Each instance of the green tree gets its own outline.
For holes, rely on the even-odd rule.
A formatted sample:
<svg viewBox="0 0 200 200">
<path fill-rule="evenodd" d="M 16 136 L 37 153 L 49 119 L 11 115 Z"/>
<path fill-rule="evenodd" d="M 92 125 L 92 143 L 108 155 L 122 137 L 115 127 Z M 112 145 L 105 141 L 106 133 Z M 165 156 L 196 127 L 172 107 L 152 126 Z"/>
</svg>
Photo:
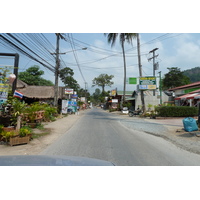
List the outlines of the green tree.
<svg viewBox="0 0 200 200">
<path fill-rule="evenodd" d="M 69 88 L 74 89 L 76 91 L 78 91 L 80 89 L 80 85 L 78 83 L 73 77 L 74 73 L 72 69 L 67 67 L 62 69 L 61 69 L 59 73 L 59 76 L 61 80 L 65 85 L 66 86 Z"/>
<path fill-rule="evenodd" d="M 18 76 L 18 78 L 29 85 L 38 85 L 49 86 L 53 86 L 54 84 L 49 80 L 47 80 L 41 77 L 44 73 L 44 71 L 40 70 L 40 67 L 36 65 L 32 66 L 25 71 L 24 72 L 20 72 Z"/>
<path fill-rule="evenodd" d="M 96 102 L 94 103 L 99 103 L 100 101 L 101 94 L 101 90 L 98 88 L 96 88 L 95 91 L 92 96 L 93 96 L 94 101 Z"/>
<path fill-rule="evenodd" d="M 100 74 L 99 76 L 94 78 L 93 81 L 93 85 L 92 85 L 93 87 L 97 85 L 98 86 L 102 87 L 102 94 L 106 93 L 105 92 L 105 86 L 110 86 L 114 84 L 115 83 L 111 81 L 114 76 L 112 75 L 109 76 L 108 74 Z"/>
<path fill-rule="evenodd" d="M 185 85 L 190 83 L 190 81 L 189 77 L 185 76 L 183 72 L 181 72 L 180 68 L 174 67 L 170 68 L 166 68 L 170 71 L 169 72 L 165 74 L 165 76 L 162 81 L 163 90 L 164 90 L 180 86 Z"/>
<path fill-rule="evenodd" d="M 118 36 L 119 36 L 120 43 L 122 48 L 123 57 L 124 65 L 124 83 L 123 98 L 121 106 L 125 100 L 126 84 L 126 65 L 125 52 L 124 45 L 125 41 L 132 44 L 132 39 L 137 37 L 137 33 L 108 33 L 103 35 L 107 36 L 108 42 L 112 46 L 114 45 Z"/>
<path fill-rule="evenodd" d="M 87 89 L 80 88 L 77 92 L 78 96 L 81 97 L 85 97 L 89 98 L 90 96 L 90 94 Z"/>
</svg>

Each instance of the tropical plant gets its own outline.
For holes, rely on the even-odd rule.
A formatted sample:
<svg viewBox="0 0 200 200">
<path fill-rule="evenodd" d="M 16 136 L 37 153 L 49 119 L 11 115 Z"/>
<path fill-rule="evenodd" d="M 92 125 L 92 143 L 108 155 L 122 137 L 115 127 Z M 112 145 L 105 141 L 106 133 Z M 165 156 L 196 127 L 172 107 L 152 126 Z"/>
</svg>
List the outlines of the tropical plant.
<svg viewBox="0 0 200 200">
<path fill-rule="evenodd" d="M 24 137 L 31 134 L 31 132 L 32 132 L 30 128 L 26 126 L 25 126 L 21 128 L 20 127 L 19 134 L 20 137 Z"/>
<path fill-rule="evenodd" d="M 123 98 L 121 106 L 125 100 L 126 84 L 126 64 L 125 53 L 124 44 L 126 40 L 127 42 L 132 44 L 132 39 L 137 37 L 137 33 L 106 33 L 103 35 L 107 36 L 108 42 L 110 45 L 111 43 L 111 48 L 115 43 L 117 38 L 119 35 L 120 42 L 122 49 L 124 65 L 124 83 Z"/>
<path fill-rule="evenodd" d="M 54 121 L 55 120 L 55 116 L 57 113 L 57 108 L 55 107 L 45 106 L 44 109 L 45 113 L 44 111 L 44 120 L 47 121 Z"/>
<path fill-rule="evenodd" d="M 0 135 L 3 131 L 3 129 L 4 125 L 0 125 Z"/>
<path fill-rule="evenodd" d="M 14 131 L 3 131 L 1 134 L 3 139 L 5 139 L 7 143 L 8 141 L 9 143 L 10 137 L 16 136 L 18 134 Z"/>
</svg>

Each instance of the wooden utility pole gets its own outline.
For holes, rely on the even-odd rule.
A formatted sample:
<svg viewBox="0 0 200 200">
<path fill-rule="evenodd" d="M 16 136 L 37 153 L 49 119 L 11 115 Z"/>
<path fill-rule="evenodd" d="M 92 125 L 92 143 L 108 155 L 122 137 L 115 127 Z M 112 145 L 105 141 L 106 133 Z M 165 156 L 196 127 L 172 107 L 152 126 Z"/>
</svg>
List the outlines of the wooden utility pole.
<svg viewBox="0 0 200 200">
<path fill-rule="evenodd" d="M 141 62 L 140 49 L 140 45 L 139 32 L 137 35 L 137 45 L 138 57 L 139 71 L 139 76 L 142 77 L 142 67 Z M 146 110 L 144 98 L 144 91 L 142 90 L 140 90 L 141 96 L 142 107 L 143 115 L 146 111 Z"/>
<path fill-rule="evenodd" d="M 159 73 L 160 80 L 159 83 L 160 97 L 160 105 L 162 105 L 162 83 L 161 74 L 161 70 Z"/>
<path fill-rule="evenodd" d="M 149 62 L 151 59 L 153 59 L 153 75 L 155 78 L 155 58 L 159 55 L 155 55 L 155 51 L 159 49 L 157 48 L 156 48 L 152 50 L 148 53 L 153 53 L 153 57 L 148 59 Z M 155 96 L 155 90 L 153 90 L 153 96 Z"/>
<path fill-rule="evenodd" d="M 57 106 L 58 104 L 58 81 L 59 69 L 60 65 L 59 56 L 59 46 L 60 34 L 58 33 L 56 33 L 57 38 L 56 45 L 56 54 L 55 52 L 56 56 L 56 60 L 55 75 L 55 81 L 54 96 L 55 94 L 54 99 L 54 106 Z"/>
</svg>

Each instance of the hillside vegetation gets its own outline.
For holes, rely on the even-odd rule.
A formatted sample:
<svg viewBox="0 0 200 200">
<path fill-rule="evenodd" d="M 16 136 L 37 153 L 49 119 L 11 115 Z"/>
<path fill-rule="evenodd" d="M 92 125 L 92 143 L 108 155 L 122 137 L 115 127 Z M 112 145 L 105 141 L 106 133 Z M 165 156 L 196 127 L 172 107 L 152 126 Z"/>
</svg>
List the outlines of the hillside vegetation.
<svg viewBox="0 0 200 200">
<path fill-rule="evenodd" d="M 184 75 L 190 78 L 191 83 L 200 81 L 200 67 L 196 67 L 194 68 L 193 68 L 186 70 L 183 71 Z"/>
</svg>

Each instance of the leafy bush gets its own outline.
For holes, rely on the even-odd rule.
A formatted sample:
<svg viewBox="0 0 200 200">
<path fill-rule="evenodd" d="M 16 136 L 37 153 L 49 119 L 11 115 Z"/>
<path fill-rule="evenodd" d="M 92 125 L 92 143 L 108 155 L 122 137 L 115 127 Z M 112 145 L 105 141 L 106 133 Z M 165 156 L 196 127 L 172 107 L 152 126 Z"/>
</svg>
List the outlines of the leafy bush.
<svg viewBox="0 0 200 200">
<path fill-rule="evenodd" d="M 30 134 L 31 134 L 32 131 L 31 130 L 29 127 L 23 126 L 25 127 L 20 128 L 19 132 L 19 136 L 22 137 L 24 137 Z"/>
<path fill-rule="evenodd" d="M 12 137 L 16 135 L 18 134 L 14 131 L 7 131 L 9 132 L 3 131 L 1 134 L 2 138 L 5 138 L 6 142 L 9 142 L 11 136 Z"/>
<path fill-rule="evenodd" d="M 108 110 L 110 111 L 108 112 L 113 112 L 118 110 L 116 109 L 112 109 L 114 108 Z"/>
<path fill-rule="evenodd" d="M 0 123 L 0 135 L 3 131 L 3 129 L 4 125 L 1 125 Z"/>
<path fill-rule="evenodd" d="M 129 108 L 133 105 L 129 102 L 124 102 L 123 105 L 123 107 L 128 107 Z"/>
<path fill-rule="evenodd" d="M 157 107 L 155 108 L 158 116 L 165 117 L 190 117 L 197 116 L 198 114 L 198 108 L 196 107 L 179 106 L 160 106 L 162 107 Z"/>
<path fill-rule="evenodd" d="M 54 121 L 55 120 L 55 116 L 57 113 L 57 108 L 55 107 L 45 106 L 44 109 L 45 113 L 44 114 L 44 120 L 47 121 Z"/>
</svg>

